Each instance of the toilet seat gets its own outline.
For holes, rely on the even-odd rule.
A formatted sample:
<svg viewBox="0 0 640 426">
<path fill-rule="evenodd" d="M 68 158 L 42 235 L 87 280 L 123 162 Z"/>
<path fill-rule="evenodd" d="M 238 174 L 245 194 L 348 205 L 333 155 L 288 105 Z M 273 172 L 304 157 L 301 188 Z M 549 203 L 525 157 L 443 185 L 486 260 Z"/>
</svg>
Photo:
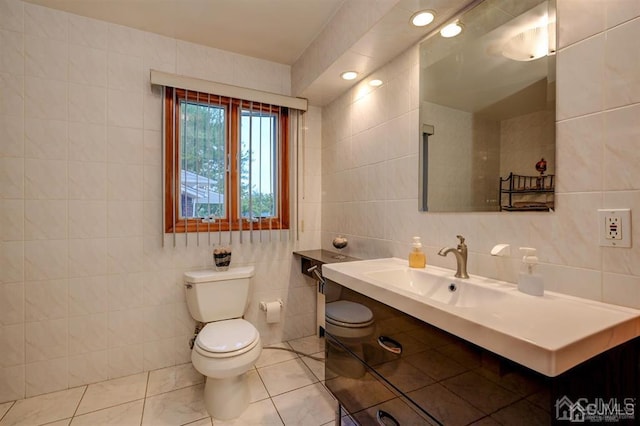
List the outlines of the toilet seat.
<svg viewBox="0 0 640 426">
<path fill-rule="evenodd" d="M 348 328 L 363 328 L 372 325 L 374 321 L 372 310 L 361 304 L 344 300 L 338 300 L 338 301 L 327 303 L 325 310 L 325 319 L 328 324 Z"/>
<path fill-rule="evenodd" d="M 260 341 L 258 332 L 252 324 L 243 319 L 232 319 L 208 323 L 198 334 L 195 343 L 194 348 L 198 353 L 209 358 L 225 358 L 237 356 L 246 353 L 255 347 Z"/>
</svg>

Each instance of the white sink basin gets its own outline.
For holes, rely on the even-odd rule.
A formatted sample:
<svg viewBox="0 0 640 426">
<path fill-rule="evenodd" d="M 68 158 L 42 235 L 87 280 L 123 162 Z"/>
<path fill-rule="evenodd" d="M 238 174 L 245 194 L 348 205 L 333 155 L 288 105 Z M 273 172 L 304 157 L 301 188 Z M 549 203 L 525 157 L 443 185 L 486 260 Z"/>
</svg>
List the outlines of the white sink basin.
<svg viewBox="0 0 640 426">
<path fill-rule="evenodd" d="M 472 275 L 469 279 L 456 279 L 452 270 L 430 266 L 424 269 L 409 269 L 407 260 L 394 258 L 327 264 L 322 266 L 324 277 L 406 313 L 550 377 L 556 376 L 601 353 L 640 335 L 640 310 L 623 307 L 546 291 L 543 297 L 532 296 L 519 292 L 515 284 Z M 452 283 L 456 286 L 455 292 L 448 289 Z"/>
<path fill-rule="evenodd" d="M 372 280 L 425 298 L 435 302 L 463 308 L 470 308 L 482 305 L 501 303 L 508 295 L 503 291 L 481 284 L 473 277 L 469 279 L 452 278 L 441 274 L 437 274 L 435 270 L 430 273 L 425 270 L 419 270 L 406 267 L 402 268 L 370 272 L 363 274 Z"/>
</svg>

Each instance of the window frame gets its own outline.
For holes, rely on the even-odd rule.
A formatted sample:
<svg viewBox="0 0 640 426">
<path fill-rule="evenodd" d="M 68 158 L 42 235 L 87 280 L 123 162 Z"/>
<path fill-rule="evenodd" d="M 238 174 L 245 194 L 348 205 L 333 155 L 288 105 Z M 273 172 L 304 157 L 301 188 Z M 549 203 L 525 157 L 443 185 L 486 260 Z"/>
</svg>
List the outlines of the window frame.
<svg viewBox="0 0 640 426">
<path fill-rule="evenodd" d="M 289 124 L 289 112 L 288 108 L 177 88 L 164 87 L 164 132 L 165 138 L 164 163 L 164 233 L 252 230 L 256 231 L 279 230 L 289 229 L 290 213 Z M 180 101 L 201 103 L 204 98 L 207 104 L 225 106 L 225 144 L 226 162 L 225 181 L 225 206 L 226 218 L 218 218 L 214 221 L 204 222 L 202 218 L 183 218 L 180 213 L 180 154 L 181 150 L 180 137 Z M 255 218 L 251 221 L 240 217 L 241 203 L 240 172 L 240 125 L 242 109 L 273 113 L 277 115 L 278 129 L 278 147 L 276 169 L 276 189 L 274 193 L 276 200 L 276 215 L 268 218 Z"/>
</svg>

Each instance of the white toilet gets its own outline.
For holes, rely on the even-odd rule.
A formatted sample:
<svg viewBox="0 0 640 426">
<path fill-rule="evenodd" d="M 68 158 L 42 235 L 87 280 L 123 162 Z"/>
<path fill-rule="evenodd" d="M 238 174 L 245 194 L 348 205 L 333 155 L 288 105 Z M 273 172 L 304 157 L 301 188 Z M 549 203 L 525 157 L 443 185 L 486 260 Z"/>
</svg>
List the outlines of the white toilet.
<svg viewBox="0 0 640 426">
<path fill-rule="evenodd" d="M 206 409 L 211 416 L 221 420 L 237 418 L 248 406 L 250 401 L 249 388 L 245 373 L 254 365 L 262 351 L 260 336 L 256 328 L 250 323 L 242 318 L 247 306 L 251 278 L 254 274 L 254 267 L 237 267 L 221 272 L 210 270 L 186 272 L 184 278 L 187 306 L 193 318 L 206 324 L 196 337 L 191 356 L 194 368 L 206 377 L 204 396 Z"/>
</svg>

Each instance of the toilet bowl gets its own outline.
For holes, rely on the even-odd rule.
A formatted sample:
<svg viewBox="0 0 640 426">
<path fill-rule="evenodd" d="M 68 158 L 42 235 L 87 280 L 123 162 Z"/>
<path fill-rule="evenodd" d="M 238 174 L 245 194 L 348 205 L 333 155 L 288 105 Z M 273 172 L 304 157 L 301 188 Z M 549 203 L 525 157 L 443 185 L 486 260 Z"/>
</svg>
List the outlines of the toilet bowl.
<svg viewBox="0 0 640 426">
<path fill-rule="evenodd" d="M 250 283 L 250 279 L 254 273 L 253 267 L 230 268 L 226 271 L 197 271 L 184 273 L 184 277 L 187 305 L 193 318 L 206 324 L 196 336 L 191 354 L 192 363 L 195 369 L 206 377 L 204 395 L 205 407 L 211 416 L 220 420 L 230 420 L 238 417 L 243 413 L 250 403 L 249 387 L 246 373 L 259 358 L 262 348 L 260 336 L 256 328 L 242 317 L 247 306 Z"/>
<path fill-rule="evenodd" d="M 255 364 L 261 353 L 262 347 L 259 334 L 253 325 L 242 319 L 230 319 L 207 324 L 200 332 L 197 337 L 192 351 L 191 358 L 194 368 L 207 377 L 205 385 L 204 398 L 207 411 L 216 418 L 222 420 L 235 418 L 246 409 L 250 401 L 249 388 L 245 373 Z"/>
</svg>

